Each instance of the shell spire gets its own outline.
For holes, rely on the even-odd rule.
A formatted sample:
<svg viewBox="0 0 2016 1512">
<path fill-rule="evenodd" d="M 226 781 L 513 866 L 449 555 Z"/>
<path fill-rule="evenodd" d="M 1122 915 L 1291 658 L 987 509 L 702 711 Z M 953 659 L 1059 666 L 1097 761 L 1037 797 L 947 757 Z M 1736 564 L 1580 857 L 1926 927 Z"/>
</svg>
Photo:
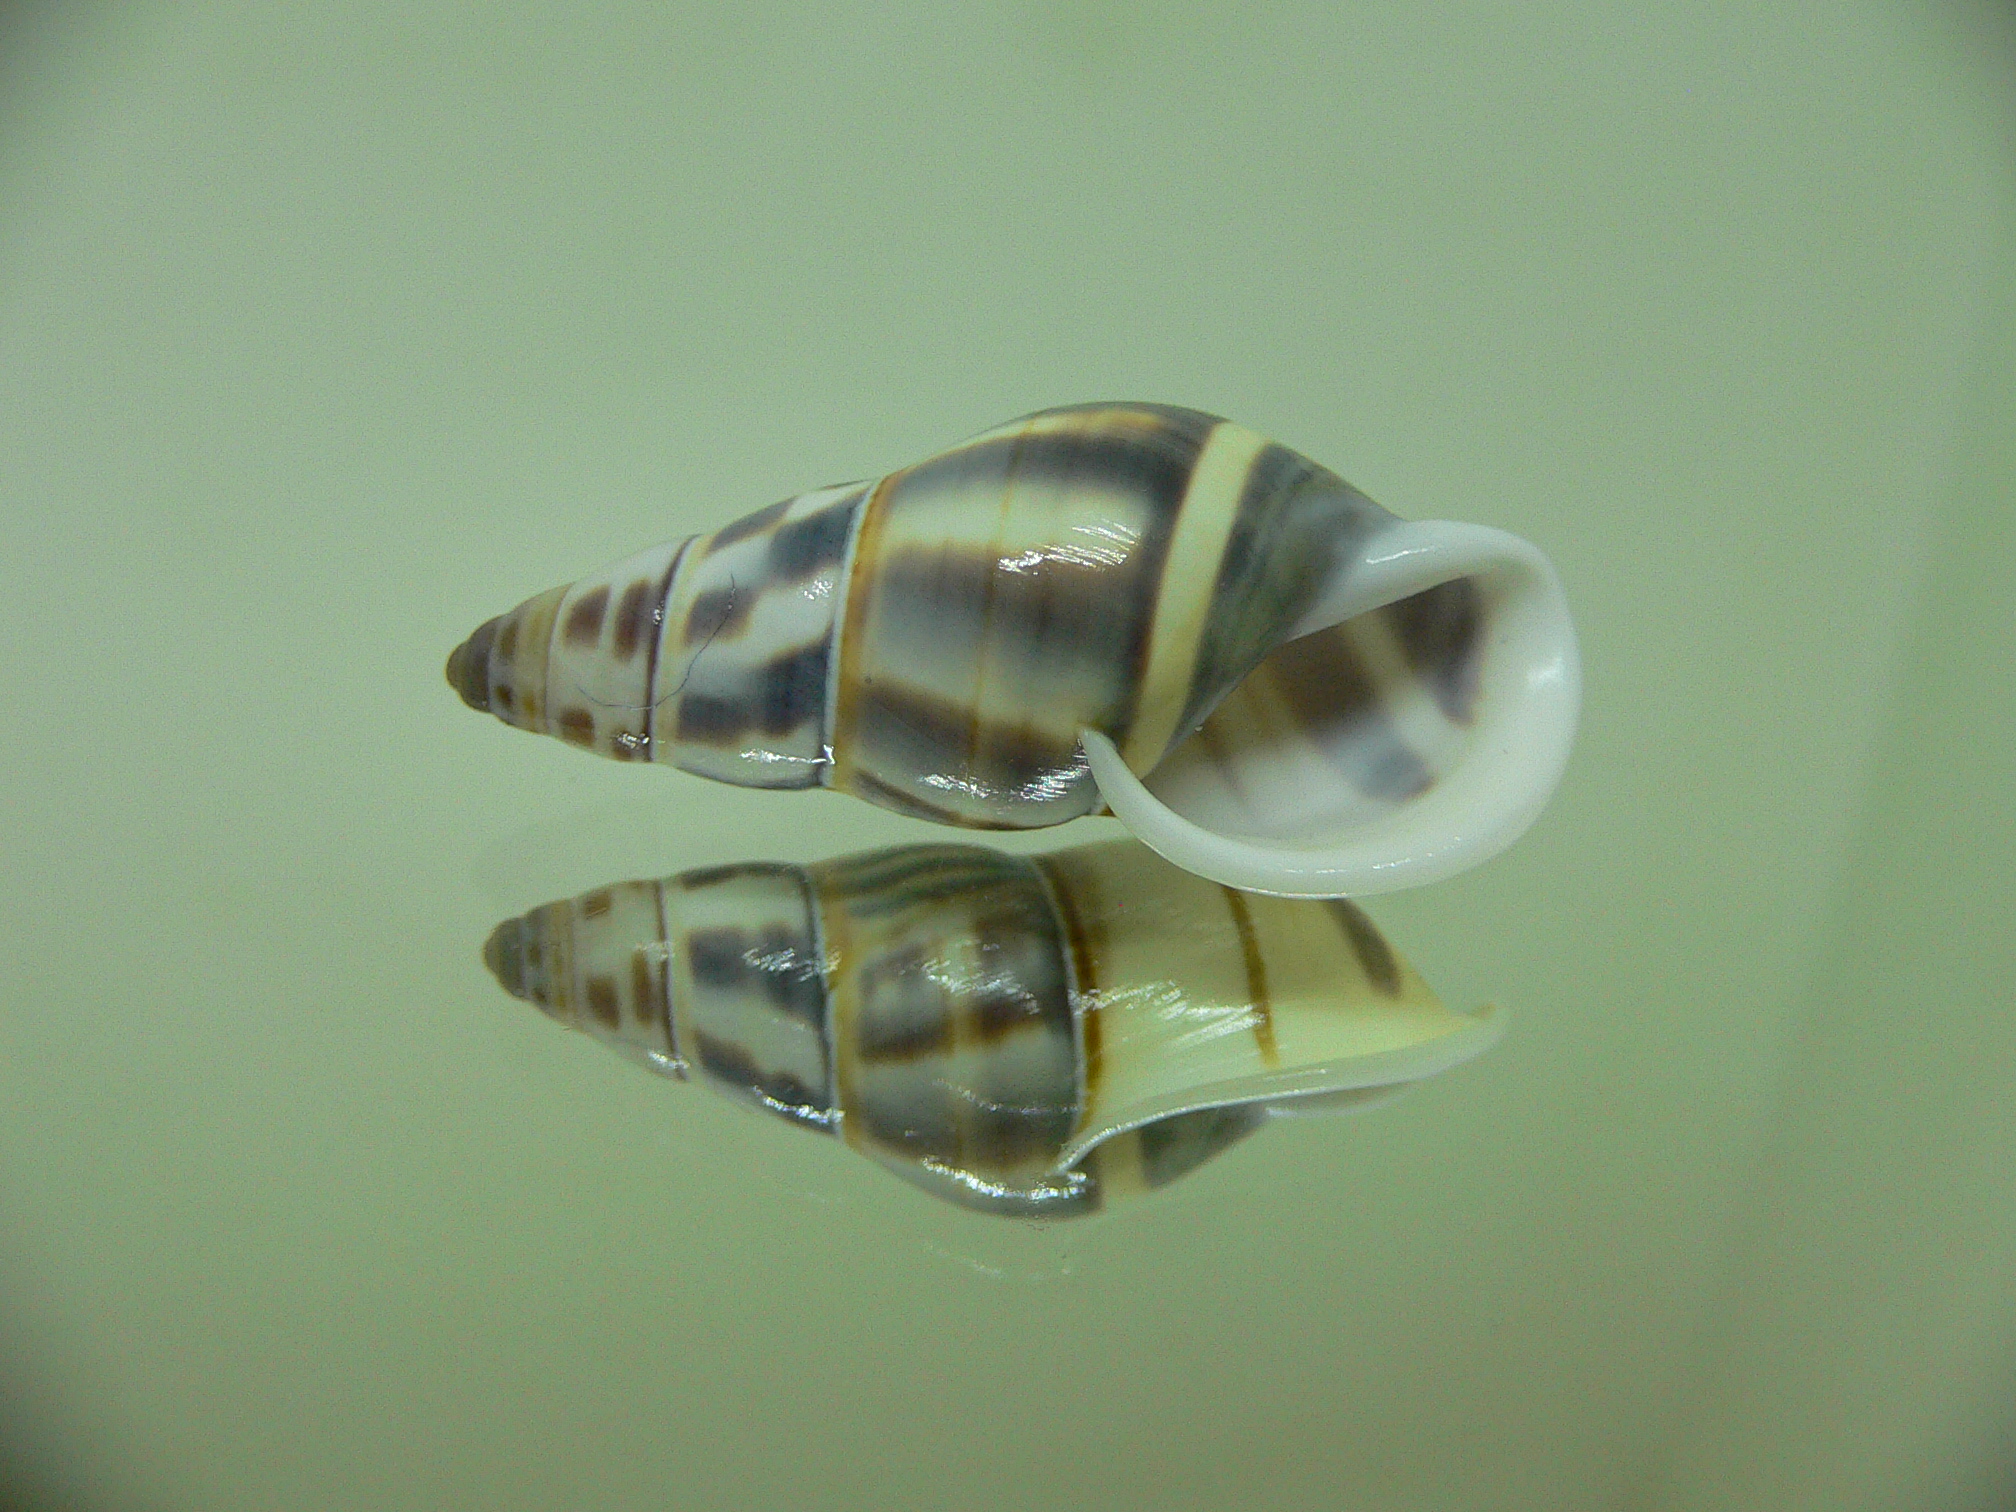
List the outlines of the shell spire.
<svg viewBox="0 0 2016 1512">
<path fill-rule="evenodd" d="M 828 668 L 834 633 L 835 585 L 866 486 L 828 488 L 776 504 L 707 535 L 667 543 L 532 599 L 483 625 L 448 657 L 447 678 L 466 704 L 522 729 L 543 733 L 621 761 L 656 761 L 744 786 L 791 788 L 817 786 L 826 763 Z"/>
<path fill-rule="evenodd" d="M 873 482 L 817 490 L 539 596 L 482 627 L 449 657 L 448 679 L 469 705 L 621 760 L 652 760 L 750 787 L 833 787 L 905 814 L 968 828 L 1038 828 L 1105 808 L 1177 865 L 1241 889 L 1311 897 L 1384 890 L 1449 876 L 1508 846 L 1540 811 L 1565 766 L 1580 703 L 1579 653 L 1558 578 L 1531 544 L 1479 525 L 1400 521 L 1322 466 L 1245 428 L 1197 411 L 1147 404 L 1095 404 L 1040 411 Z"/>
<path fill-rule="evenodd" d="M 1034 1216 L 1093 1212 L 1109 1197 L 1165 1185 L 1282 1114 L 1361 1105 L 1470 1058 L 1496 1039 L 1498 1020 L 1448 1011 L 1352 903 L 1241 894 L 1179 870 L 1125 839 L 1029 859 L 971 846 L 904 846 L 801 867 L 771 863 L 721 867 L 605 887 L 500 924 L 484 948 L 484 961 L 507 992 L 667 1075 L 699 1079 L 748 1104 L 837 1138 L 905 1179 L 963 1207 Z"/>
</svg>

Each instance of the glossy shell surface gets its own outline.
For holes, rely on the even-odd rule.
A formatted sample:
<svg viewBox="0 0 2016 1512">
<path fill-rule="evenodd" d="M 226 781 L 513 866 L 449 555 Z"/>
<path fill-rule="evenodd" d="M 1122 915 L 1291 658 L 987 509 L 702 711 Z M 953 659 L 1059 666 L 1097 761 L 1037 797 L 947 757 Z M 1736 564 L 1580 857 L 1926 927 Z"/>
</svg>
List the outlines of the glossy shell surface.
<svg viewBox="0 0 2016 1512">
<path fill-rule="evenodd" d="M 483 626 L 450 656 L 448 678 L 471 706 L 617 759 L 659 762 L 750 787 L 831 787 L 912 816 L 970 828 L 1035 828 L 1108 807 L 1142 839 L 1183 867 L 1250 890 L 1324 896 L 1432 881 L 1503 847 L 1538 813 L 1564 765 L 1579 703 L 1579 660 L 1557 580 L 1530 545 L 1483 527 L 1400 522 L 1322 466 L 1227 420 L 1167 405 L 1100 404 L 1041 411 L 873 482 L 827 488 L 767 507 L 709 535 L 667 544 L 534 599 Z"/>
</svg>

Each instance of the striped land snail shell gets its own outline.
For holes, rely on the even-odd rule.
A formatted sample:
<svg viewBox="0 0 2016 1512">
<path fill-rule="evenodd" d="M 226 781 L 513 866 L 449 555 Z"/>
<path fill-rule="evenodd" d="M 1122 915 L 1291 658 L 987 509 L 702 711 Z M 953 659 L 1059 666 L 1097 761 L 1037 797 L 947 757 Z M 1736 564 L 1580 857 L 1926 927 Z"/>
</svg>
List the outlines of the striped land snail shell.
<svg viewBox="0 0 2016 1512">
<path fill-rule="evenodd" d="M 1103 809 L 1176 865 L 1235 888 L 1294 896 L 1364 894 L 1438 880 L 1487 859 L 1523 833 L 1556 787 L 1572 741 L 1581 695 L 1576 639 L 1556 573 L 1530 543 L 1486 526 L 1398 520 L 1322 466 L 1245 428 L 1195 410 L 1109 402 L 1040 411 L 877 480 L 808 492 L 541 594 L 482 626 L 449 657 L 448 679 L 470 706 L 616 759 L 659 762 L 752 788 L 833 787 L 909 815 L 972 828 L 1037 828 Z"/>
</svg>

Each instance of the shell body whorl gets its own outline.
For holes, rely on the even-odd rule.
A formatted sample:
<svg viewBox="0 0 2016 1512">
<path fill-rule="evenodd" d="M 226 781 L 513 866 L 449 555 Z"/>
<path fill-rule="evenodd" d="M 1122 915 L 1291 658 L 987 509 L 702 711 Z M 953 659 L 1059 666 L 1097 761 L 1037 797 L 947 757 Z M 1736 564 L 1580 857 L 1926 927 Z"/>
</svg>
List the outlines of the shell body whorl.
<svg viewBox="0 0 2016 1512">
<path fill-rule="evenodd" d="M 1315 601 L 1336 560 L 1390 516 L 1324 469 L 1242 427 L 1194 411 L 1151 405 L 1096 405 L 1047 411 L 982 435 L 879 482 L 867 506 L 845 599 L 836 700 L 832 785 L 924 818 L 971 827 L 1036 827 L 1092 812 L 1101 799 L 1080 747 L 1086 729 L 1108 736 L 1139 775 L 1154 770 L 1172 744 L 1258 664 Z"/>
<path fill-rule="evenodd" d="M 749 787 L 833 787 L 905 814 L 973 829 L 1058 824 L 1106 805 L 1149 844 L 1184 867 L 1246 889 L 1317 896 L 1377 890 L 1470 865 L 1516 838 L 1559 779 L 1579 704 L 1579 662 L 1558 581 L 1526 543 L 1477 527 L 1402 523 L 1323 467 L 1240 426 L 1194 410 L 1147 404 L 1093 404 L 1037 412 L 873 482 L 820 489 L 539 596 L 484 626 L 450 657 L 449 680 L 472 706 L 618 759 L 656 761 Z"/>
<path fill-rule="evenodd" d="M 737 1099 L 837 1137 L 903 1178 L 967 1207 L 1030 1215 L 1090 1212 L 1112 1195 L 1164 1185 L 1257 1128 L 1271 1115 L 1405 1085 L 1477 1053 L 1495 1037 L 1495 1023 L 1447 1011 L 1353 905 L 1242 894 L 1180 871 L 1130 840 L 1029 859 L 971 846 L 907 846 L 801 867 L 767 863 L 715 868 L 604 888 L 500 924 L 483 953 L 499 984 L 553 1016 L 676 1078 L 698 1077 Z"/>
</svg>

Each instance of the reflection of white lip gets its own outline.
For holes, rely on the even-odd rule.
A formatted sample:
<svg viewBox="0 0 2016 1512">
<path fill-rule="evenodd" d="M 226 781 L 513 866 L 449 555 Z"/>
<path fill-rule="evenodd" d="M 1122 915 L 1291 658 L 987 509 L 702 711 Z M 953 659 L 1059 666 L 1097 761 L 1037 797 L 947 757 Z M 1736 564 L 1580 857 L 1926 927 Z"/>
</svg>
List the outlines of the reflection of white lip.
<svg viewBox="0 0 2016 1512">
<path fill-rule="evenodd" d="M 1532 544 L 1487 526 L 1432 522 L 1397 522 L 1372 537 L 1355 558 L 1338 564 L 1322 597 L 1289 636 L 1304 679 L 1334 653 L 1336 688 L 1371 686 L 1371 696 L 1357 704 L 1340 692 L 1332 721 L 1270 718 L 1263 693 L 1239 690 L 1146 777 L 1130 772 L 1110 739 L 1085 731 L 1084 750 L 1107 807 L 1139 838 L 1181 867 L 1241 889 L 1297 896 L 1369 894 L 1433 882 L 1466 870 L 1505 849 L 1531 824 L 1559 782 L 1572 742 L 1580 704 L 1580 656 L 1564 595 L 1552 566 Z M 1378 612 L 1459 581 L 1473 586 L 1480 621 L 1460 653 L 1475 664 L 1459 668 L 1397 656 Z M 1364 775 L 1394 751 L 1419 768 L 1412 792 L 1370 792 Z M 1429 684 L 1441 676 L 1470 678 L 1474 693 L 1458 720 L 1440 706 Z M 1247 683 L 1265 688 L 1268 662 Z"/>
<path fill-rule="evenodd" d="M 1262 1107 L 1270 1117 L 1295 1117 L 1366 1110 L 1397 1096 L 1418 1083 L 1467 1062 L 1498 1043 L 1509 1021 L 1504 1011 L 1488 1004 L 1470 1016 L 1449 1012 L 1436 1033 L 1392 1048 L 1282 1069 L 1271 1068 L 1218 1082 L 1171 1086 L 1105 1120 L 1091 1123 L 1074 1138 L 1057 1163 L 1060 1171 L 1079 1163 L 1088 1151 L 1116 1135 L 1174 1116 L 1216 1107 Z"/>
</svg>

